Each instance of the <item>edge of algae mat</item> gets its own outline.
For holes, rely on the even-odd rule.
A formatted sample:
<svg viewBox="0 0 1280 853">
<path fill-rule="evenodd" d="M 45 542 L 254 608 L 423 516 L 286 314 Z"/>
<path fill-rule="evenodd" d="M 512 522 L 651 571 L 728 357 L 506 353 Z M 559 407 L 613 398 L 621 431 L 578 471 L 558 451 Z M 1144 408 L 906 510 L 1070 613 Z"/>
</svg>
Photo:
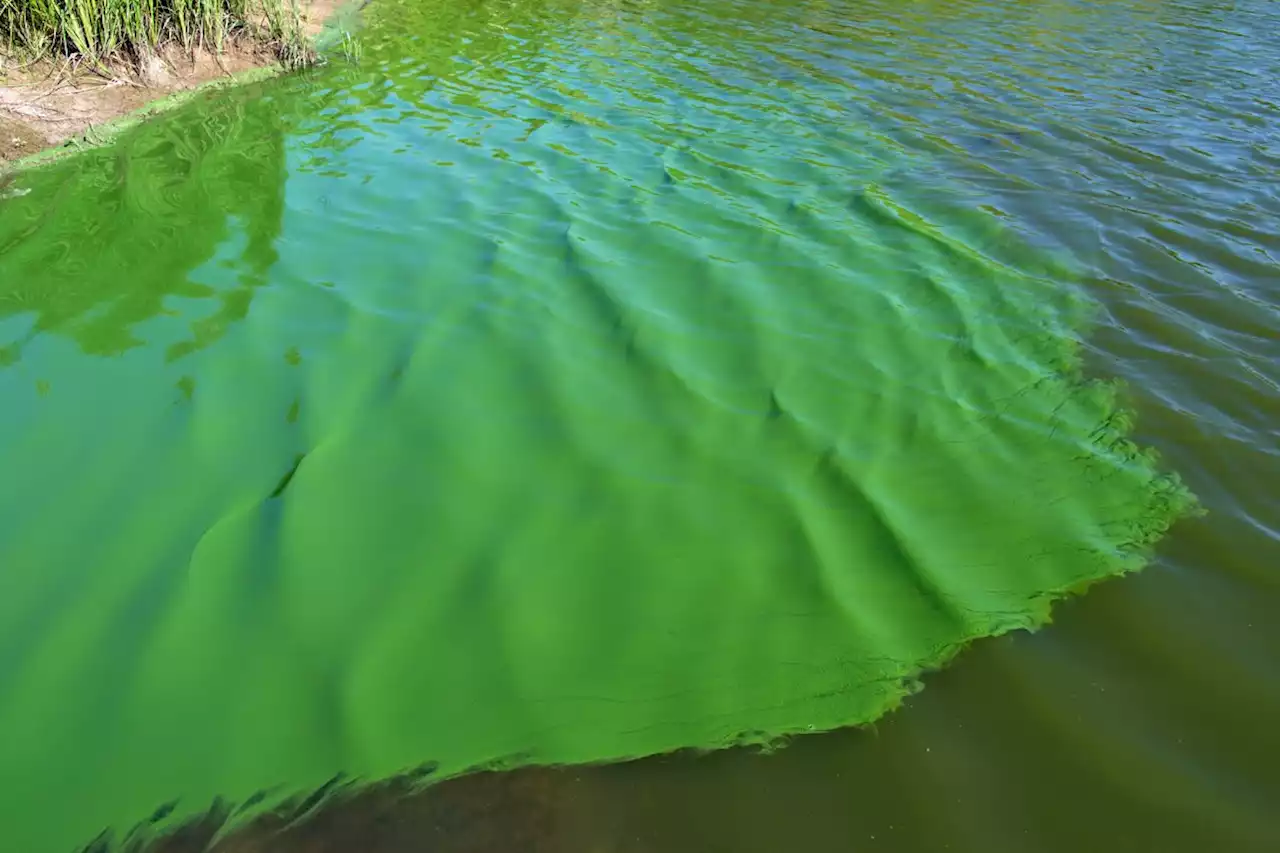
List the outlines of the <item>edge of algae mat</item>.
<svg viewBox="0 0 1280 853">
<path fill-rule="evenodd" d="M 1035 630 L 1050 622 L 1054 603 L 1083 592 L 1095 583 L 1142 569 L 1149 563 L 1155 545 L 1178 519 L 1202 513 L 1194 496 L 1182 483 L 1177 474 L 1164 469 L 1154 449 L 1140 447 L 1131 440 L 1132 412 L 1118 403 L 1122 387 L 1119 382 L 1086 378 L 1079 362 L 1078 342 L 1054 374 L 1076 393 L 1099 393 L 1109 395 L 1108 416 L 1093 433 L 1093 440 L 1140 462 L 1152 474 L 1147 495 L 1149 522 L 1117 546 L 1115 562 L 1097 576 L 1083 578 L 1059 588 L 1046 590 L 1030 601 L 1022 623 L 977 627 L 958 641 L 934 650 L 928 658 L 916 661 L 912 671 L 903 675 L 877 708 L 863 718 L 847 720 L 846 725 L 867 725 L 898 708 L 907 697 L 919 691 L 923 675 L 945 666 L 972 642 L 1006 633 L 1016 628 Z M 443 780 L 483 770 L 501 770 L 529 763 L 519 756 L 440 774 L 426 755 L 417 757 L 425 763 L 394 776 L 378 778 L 352 777 L 339 773 L 316 789 L 269 790 L 238 803 L 219 801 L 209 804 L 156 804 L 156 811 L 130 828 L 86 840 L 85 853 L 135 853 L 162 848 L 164 839 L 187 827 L 212 826 L 215 839 L 232 836 L 266 818 L 279 831 L 275 818 L 303 821 L 316 810 L 339 799 L 391 784 L 408 793 Z M 14 170 L 34 168 L 93 147 L 108 144 L 121 132 L 212 89 L 227 88 L 273 77 L 284 72 L 280 66 L 268 66 L 167 97 L 98 129 L 89 145 L 69 146 L 37 154 L 14 165 Z M 805 732 L 798 731 L 744 732 L 727 742 L 688 744 L 689 749 L 706 751 L 735 746 L 778 747 L 791 736 Z M 342 10 L 330 18 L 316 42 L 318 46 L 343 34 L 343 25 L 329 25 L 343 14 Z M 624 761 L 644 756 L 603 756 L 600 763 Z M 342 8 L 349 13 L 364 7 L 362 0 L 353 0 Z"/>
<path fill-rule="evenodd" d="M 381 791 L 408 797 L 439 783 L 477 773 L 513 770 L 530 766 L 565 766 L 515 756 L 480 763 L 454 772 L 438 772 L 440 765 L 423 755 L 421 763 L 394 775 L 375 778 L 351 776 L 341 771 L 316 788 L 283 790 L 279 787 L 263 790 L 242 803 L 218 799 L 201 809 L 175 808 L 177 801 L 162 805 L 147 819 L 142 820 L 120 833 L 109 827 L 76 853 L 161 853 L 188 834 L 206 844 L 198 849 L 216 851 L 243 833 L 268 832 L 279 838 L 327 807 L 369 793 Z M 860 728 L 874 724 L 924 688 L 923 678 L 948 666 L 959 654 L 973 644 L 1020 630 L 1035 632 L 1052 622 L 1053 608 L 1061 601 L 1079 596 L 1097 584 L 1143 570 L 1153 561 L 1156 546 L 1179 520 L 1207 514 L 1196 495 L 1184 484 L 1178 473 L 1162 466 L 1158 450 L 1138 445 L 1131 437 L 1135 412 L 1120 401 L 1125 385 L 1121 380 L 1087 378 L 1076 356 L 1057 374 L 1079 393 L 1100 393 L 1110 399 L 1111 413 L 1092 433 L 1095 441 L 1144 464 L 1152 474 L 1148 495 L 1149 522 L 1126 541 L 1116 544 L 1116 564 L 1105 574 L 1083 577 L 1062 587 L 1047 590 L 1030 600 L 1022 622 L 973 632 L 954 643 L 940 647 L 911 672 L 902 676 L 878 708 L 863 718 L 848 720 L 842 727 Z M 783 748 L 792 737 L 830 732 L 809 728 L 786 731 L 742 731 L 729 741 L 687 745 L 672 752 L 708 753 L 730 748 L 754 748 L 766 753 Z M 587 765 L 615 764 L 651 757 L 647 754 L 606 756 Z M 197 849 L 179 846 L 174 853 Z"/>
<path fill-rule="evenodd" d="M 172 93 L 99 125 L 90 126 L 85 132 L 16 161 L 0 171 L 0 175 L 12 175 L 42 167 L 79 153 L 110 145 L 123 133 L 146 121 L 174 110 L 202 96 L 224 89 L 237 88 L 281 76 L 287 69 L 278 62 L 207 81 L 194 87 Z M 323 57 L 336 48 L 356 28 L 358 15 L 372 0 L 346 0 L 327 17 L 320 30 L 311 40 L 312 45 Z"/>
</svg>

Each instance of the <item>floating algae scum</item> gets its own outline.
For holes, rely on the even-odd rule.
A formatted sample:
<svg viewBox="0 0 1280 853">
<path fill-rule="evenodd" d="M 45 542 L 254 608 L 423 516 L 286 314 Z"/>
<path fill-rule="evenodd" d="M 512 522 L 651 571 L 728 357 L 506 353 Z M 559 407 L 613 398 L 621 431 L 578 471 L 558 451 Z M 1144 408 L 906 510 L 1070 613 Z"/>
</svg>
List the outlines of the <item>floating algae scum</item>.
<svg viewBox="0 0 1280 853">
<path fill-rule="evenodd" d="M 653 6 L 639 19 L 606 4 L 385 2 L 371 7 L 361 60 L 224 92 L 127 131 L 112 145 L 27 172 L 0 212 L 0 684 L 0 827 L 6 849 L 51 853 L 165 831 L 223 800 L 244 820 L 336 777 L 374 781 L 430 764 L 435 780 L 478 767 L 611 761 L 689 747 L 709 749 L 868 722 L 895 707 L 923 673 L 975 639 L 1044 623 L 1053 599 L 1142 565 L 1148 548 L 1193 500 L 1128 439 L 1113 387 L 1080 376 L 1075 351 L 1090 314 L 1068 254 L 1036 246 L 847 101 L 852 70 L 833 60 L 787 69 L 760 60 L 773 24 L 751 5 Z"/>
</svg>

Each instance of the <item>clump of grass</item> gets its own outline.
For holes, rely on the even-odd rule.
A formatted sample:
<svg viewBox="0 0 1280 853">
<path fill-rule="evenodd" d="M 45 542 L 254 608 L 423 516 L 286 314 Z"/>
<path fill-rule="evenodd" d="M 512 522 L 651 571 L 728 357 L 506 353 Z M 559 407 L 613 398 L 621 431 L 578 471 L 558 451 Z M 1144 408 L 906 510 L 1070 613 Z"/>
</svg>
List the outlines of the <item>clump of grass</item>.
<svg viewBox="0 0 1280 853">
<path fill-rule="evenodd" d="M 96 64 L 119 57 L 143 58 L 153 54 L 162 44 L 177 44 L 188 49 L 199 47 L 220 51 L 229 38 L 242 35 L 274 48 L 286 66 L 308 65 L 316 57 L 301 29 L 301 19 L 295 0 L 0 0 L 0 48 L 31 58 L 77 57 Z"/>
<path fill-rule="evenodd" d="M 301 12 L 297 5 L 297 0 L 258 0 L 260 28 L 273 46 L 282 64 L 288 68 L 300 68 L 315 64 L 319 59 L 315 47 L 303 32 Z"/>
</svg>

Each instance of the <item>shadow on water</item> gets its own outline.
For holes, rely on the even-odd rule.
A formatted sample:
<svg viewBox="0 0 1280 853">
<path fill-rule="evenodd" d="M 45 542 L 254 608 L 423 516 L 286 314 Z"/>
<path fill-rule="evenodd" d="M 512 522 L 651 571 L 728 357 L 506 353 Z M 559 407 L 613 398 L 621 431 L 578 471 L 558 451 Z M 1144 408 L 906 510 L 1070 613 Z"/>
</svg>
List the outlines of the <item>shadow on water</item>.
<svg viewBox="0 0 1280 853">
<path fill-rule="evenodd" d="M 115 356 L 145 344 L 138 327 L 158 317 L 185 319 L 185 335 L 175 334 L 165 353 L 170 361 L 210 345 L 247 314 L 255 290 L 263 285 L 277 257 L 275 243 L 280 233 L 286 168 L 283 129 L 277 115 L 245 98 L 212 98 L 175 114 L 171 120 L 149 122 L 128 131 L 113 146 L 76 155 L 22 177 L 20 194 L 0 201 L 0 329 L 10 317 L 28 320 L 19 336 L 0 335 L 0 365 L 21 360 L 24 343 L 43 333 L 72 338 L 86 355 Z M 230 245 L 233 254 L 218 259 L 227 272 L 217 286 L 193 279 L 191 273 Z"/>
</svg>

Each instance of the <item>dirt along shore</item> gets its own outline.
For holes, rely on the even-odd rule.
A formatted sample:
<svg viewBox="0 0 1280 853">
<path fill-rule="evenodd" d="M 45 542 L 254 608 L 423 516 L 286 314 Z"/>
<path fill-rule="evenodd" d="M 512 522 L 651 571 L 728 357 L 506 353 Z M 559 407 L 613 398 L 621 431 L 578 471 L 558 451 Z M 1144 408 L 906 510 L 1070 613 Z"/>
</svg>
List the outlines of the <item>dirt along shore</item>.
<svg viewBox="0 0 1280 853">
<path fill-rule="evenodd" d="M 92 141 L 95 129 L 177 93 L 280 62 L 277 52 L 245 35 L 229 39 L 219 53 L 202 48 L 187 50 L 177 46 L 162 46 L 156 55 L 143 62 L 124 58 L 98 66 L 72 58 L 50 59 L 25 63 L 0 51 L 0 168 L 48 148 L 67 144 L 76 139 Z M 299 0 L 303 34 L 312 40 L 345 0 Z"/>
</svg>

